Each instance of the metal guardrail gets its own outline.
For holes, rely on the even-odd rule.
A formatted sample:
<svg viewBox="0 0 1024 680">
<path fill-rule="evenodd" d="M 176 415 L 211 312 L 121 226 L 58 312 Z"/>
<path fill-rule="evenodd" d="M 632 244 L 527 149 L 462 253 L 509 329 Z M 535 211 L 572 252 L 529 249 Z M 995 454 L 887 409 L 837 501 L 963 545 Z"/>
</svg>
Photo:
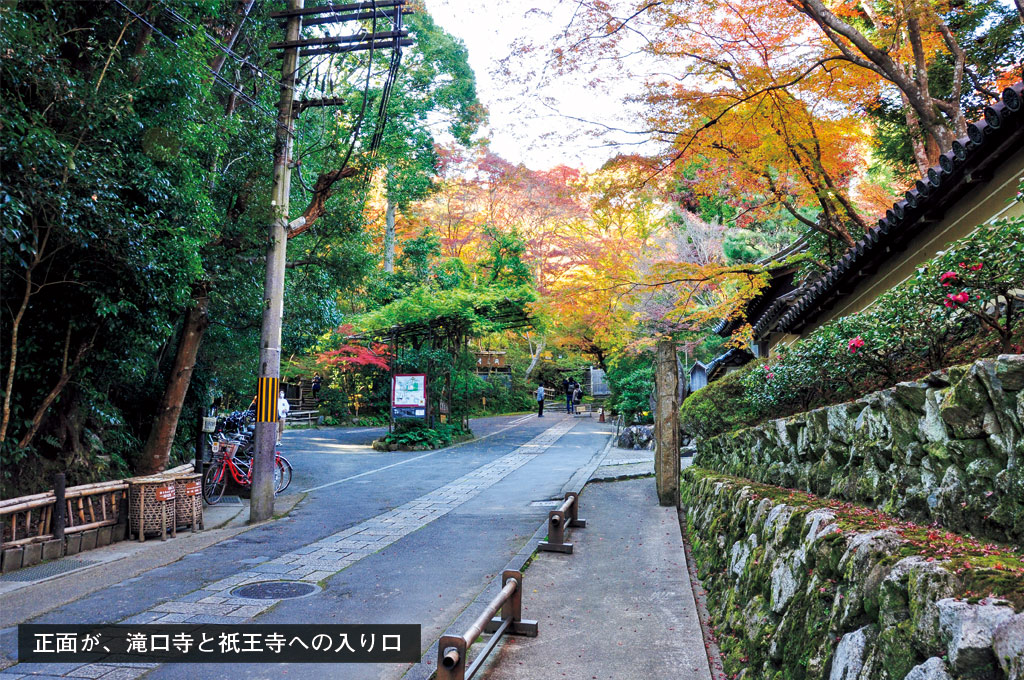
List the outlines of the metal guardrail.
<svg viewBox="0 0 1024 680">
<path fill-rule="evenodd" d="M 587 521 L 578 517 L 579 501 L 578 493 L 570 492 L 565 495 L 564 503 L 557 509 L 549 512 L 548 521 L 548 540 L 539 542 L 537 550 L 571 554 L 573 550 L 573 544 L 566 541 L 567 528 L 585 528 Z"/>
<path fill-rule="evenodd" d="M 502 590 L 490 602 L 487 608 L 462 635 L 444 635 L 439 639 L 436 680 L 467 680 L 472 679 L 504 633 L 536 638 L 538 631 L 537 621 L 521 619 L 523 579 L 521 571 L 507 570 L 502 573 Z M 492 633 L 491 637 L 472 663 L 468 665 L 468 649 L 482 633 Z M 500 608 L 501 617 L 495 616 Z"/>
</svg>

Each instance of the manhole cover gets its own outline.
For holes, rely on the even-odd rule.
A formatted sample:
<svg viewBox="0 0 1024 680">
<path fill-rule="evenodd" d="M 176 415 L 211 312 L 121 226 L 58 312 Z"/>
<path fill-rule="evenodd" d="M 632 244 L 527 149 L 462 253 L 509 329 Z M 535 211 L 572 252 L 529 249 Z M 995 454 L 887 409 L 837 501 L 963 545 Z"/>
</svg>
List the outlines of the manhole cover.
<svg viewBox="0 0 1024 680">
<path fill-rule="evenodd" d="M 315 593 L 318 589 L 314 584 L 292 581 L 268 581 L 249 584 L 233 590 L 232 594 L 242 598 L 268 600 L 289 599 L 301 597 Z"/>
<path fill-rule="evenodd" d="M 39 580 L 99 563 L 97 560 L 60 559 L 7 573 L 0 576 L 0 581 L 13 582 L 29 582 Z"/>
</svg>

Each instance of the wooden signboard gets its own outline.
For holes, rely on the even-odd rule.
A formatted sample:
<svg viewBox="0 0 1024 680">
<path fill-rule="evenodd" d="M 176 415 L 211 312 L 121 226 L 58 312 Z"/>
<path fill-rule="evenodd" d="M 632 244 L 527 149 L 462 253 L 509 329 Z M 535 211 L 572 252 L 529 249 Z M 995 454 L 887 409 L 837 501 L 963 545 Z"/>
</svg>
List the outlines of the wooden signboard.
<svg viewBox="0 0 1024 680">
<path fill-rule="evenodd" d="M 169 501 L 175 499 L 175 486 L 172 484 L 161 487 L 159 487 L 154 490 L 156 501 Z"/>
<path fill-rule="evenodd" d="M 184 496 L 198 496 L 201 492 L 201 481 L 199 480 L 188 481 L 184 486 Z"/>
<path fill-rule="evenodd" d="M 485 369 L 504 368 L 506 365 L 506 352 L 475 352 L 477 369 Z"/>
</svg>

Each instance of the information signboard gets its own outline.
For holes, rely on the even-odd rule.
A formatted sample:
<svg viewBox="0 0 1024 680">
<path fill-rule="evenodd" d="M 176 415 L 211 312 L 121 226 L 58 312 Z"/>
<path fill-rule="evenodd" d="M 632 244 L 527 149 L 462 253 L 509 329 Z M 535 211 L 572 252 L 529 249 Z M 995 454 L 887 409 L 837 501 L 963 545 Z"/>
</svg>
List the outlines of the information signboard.
<svg viewBox="0 0 1024 680">
<path fill-rule="evenodd" d="M 394 376 L 392 387 L 392 414 L 394 418 L 426 418 L 426 374 L 399 374 Z"/>
</svg>

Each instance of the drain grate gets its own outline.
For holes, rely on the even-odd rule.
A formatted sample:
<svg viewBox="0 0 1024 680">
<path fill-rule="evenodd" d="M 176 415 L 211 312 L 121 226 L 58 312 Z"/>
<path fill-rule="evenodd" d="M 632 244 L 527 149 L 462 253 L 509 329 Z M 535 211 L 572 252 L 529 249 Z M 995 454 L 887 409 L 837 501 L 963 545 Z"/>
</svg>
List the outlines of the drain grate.
<svg viewBox="0 0 1024 680">
<path fill-rule="evenodd" d="M 223 496 L 218 503 L 221 505 L 241 505 L 242 501 L 240 497 L 236 496 Z"/>
<path fill-rule="evenodd" d="M 563 502 L 559 500 L 538 500 L 530 503 L 530 507 L 557 507 Z"/>
<path fill-rule="evenodd" d="M 0 582 L 29 582 L 39 580 L 100 563 L 99 560 L 59 559 L 0 575 Z"/>
<path fill-rule="evenodd" d="M 299 598 L 312 594 L 318 590 L 317 586 L 308 583 L 292 581 L 268 581 L 249 584 L 232 590 L 232 594 L 239 597 L 250 599 L 270 600 Z"/>
</svg>

